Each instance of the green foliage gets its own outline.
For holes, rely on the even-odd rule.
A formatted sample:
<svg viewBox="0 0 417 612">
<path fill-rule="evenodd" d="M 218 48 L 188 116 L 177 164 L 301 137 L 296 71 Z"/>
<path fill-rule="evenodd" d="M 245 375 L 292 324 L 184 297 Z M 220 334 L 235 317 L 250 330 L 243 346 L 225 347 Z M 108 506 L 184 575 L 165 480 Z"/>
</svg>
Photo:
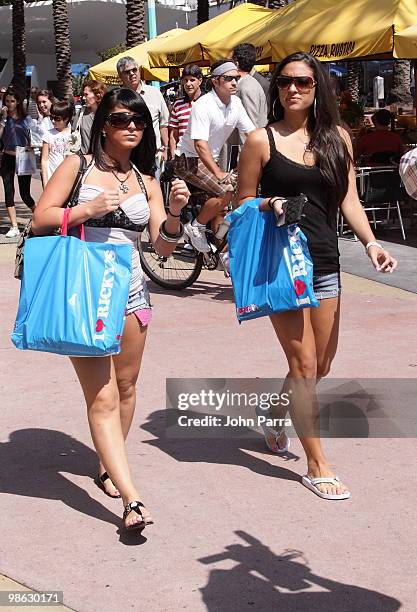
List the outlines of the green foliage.
<svg viewBox="0 0 417 612">
<path fill-rule="evenodd" d="M 76 75 L 71 75 L 72 86 L 73 90 L 73 95 L 76 96 L 81 96 L 83 91 L 83 84 L 86 78 L 86 74 L 78 74 Z"/>
<path fill-rule="evenodd" d="M 106 60 L 111 58 L 118 54 L 123 52 L 126 51 L 126 47 L 125 43 L 120 42 L 114 46 L 108 48 L 100 51 L 97 51 L 97 55 L 99 56 L 102 62 L 106 61 Z"/>
</svg>

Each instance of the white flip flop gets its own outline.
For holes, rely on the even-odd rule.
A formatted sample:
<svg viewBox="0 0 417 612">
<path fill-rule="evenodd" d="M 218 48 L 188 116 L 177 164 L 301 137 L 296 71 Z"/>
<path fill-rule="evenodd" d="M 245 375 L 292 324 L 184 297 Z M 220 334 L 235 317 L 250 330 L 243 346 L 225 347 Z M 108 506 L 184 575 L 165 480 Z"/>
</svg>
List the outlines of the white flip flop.
<svg viewBox="0 0 417 612">
<path fill-rule="evenodd" d="M 285 434 L 287 441 L 284 448 L 278 449 L 278 440 L 283 433 L 285 433 L 285 427 L 279 430 L 274 429 L 264 423 L 260 424 L 264 434 L 265 443 L 268 449 L 273 453 L 281 455 L 287 453 L 290 447 L 291 442 L 289 437 Z M 274 436 L 277 449 L 271 447 L 268 442 L 268 435 Z M 265 412 L 257 406 L 255 412 L 257 416 L 265 416 Z"/>
<path fill-rule="evenodd" d="M 350 492 L 341 493 L 340 495 L 324 493 L 318 489 L 317 485 L 324 483 L 335 485 L 339 484 L 340 480 L 338 476 L 332 477 L 321 477 L 313 478 L 305 474 L 302 478 L 302 484 L 321 498 L 331 500 L 341 500 L 350 498 Z"/>
</svg>

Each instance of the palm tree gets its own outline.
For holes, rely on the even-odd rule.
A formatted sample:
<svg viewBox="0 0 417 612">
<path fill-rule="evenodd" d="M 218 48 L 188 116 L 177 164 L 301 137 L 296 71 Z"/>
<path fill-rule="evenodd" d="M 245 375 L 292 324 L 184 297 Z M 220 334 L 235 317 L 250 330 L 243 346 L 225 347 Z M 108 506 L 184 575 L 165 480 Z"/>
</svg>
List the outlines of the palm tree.
<svg viewBox="0 0 417 612">
<path fill-rule="evenodd" d="M 14 0 L 12 6 L 12 34 L 13 56 L 13 77 L 12 82 L 17 92 L 24 98 L 26 97 L 26 42 L 25 29 L 24 6 L 24 0 Z"/>
<path fill-rule="evenodd" d="M 52 0 L 53 18 L 55 42 L 56 70 L 57 81 L 56 94 L 59 99 L 68 99 L 72 97 L 73 93 L 71 77 L 71 50 L 68 13 L 67 4 L 66 0 Z"/>
<path fill-rule="evenodd" d="M 412 105 L 413 102 L 410 89 L 411 83 L 411 64 L 410 60 L 394 60 L 393 67 L 393 83 L 387 100 L 388 104 L 408 105 Z"/>
<path fill-rule="evenodd" d="M 126 21 L 127 25 L 126 32 L 126 48 L 128 49 L 138 45 L 146 41 L 145 30 L 145 11 L 144 0 L 126 0 Z"/>
<path fill-rule="evenodd" d="M 197 0 L 197 25 L 199 25 L 209 20 L 209 0 Z"/>
<path fill-rule="evenodd" d="M 358 102 L 359 96 L 359 88 L 361 72 L 361 63 L 358 61 L 347 61 L 347 71 L 348 89 L 351 95 L 351 98 L 354 102 Z"/>
</svg>

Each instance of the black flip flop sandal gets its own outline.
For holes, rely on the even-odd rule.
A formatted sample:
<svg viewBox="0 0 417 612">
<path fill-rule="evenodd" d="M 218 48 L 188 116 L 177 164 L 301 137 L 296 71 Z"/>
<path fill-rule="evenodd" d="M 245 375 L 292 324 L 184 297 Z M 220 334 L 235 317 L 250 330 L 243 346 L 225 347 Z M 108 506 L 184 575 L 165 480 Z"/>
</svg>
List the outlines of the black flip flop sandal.
<svg viewBox="0 0 417 612">
<path fill-rule="evenodd" d="M 149 521 L 145 522 L 145 520 L 140 508 L 145 506 L 142 502 L 138 501 L 133 501 L 128 504 L 125 507 L 123 515 L 123 525 L 126 531 L 137 531 L 141 532 L 147 525 L 153 524 L 153 521 Z M 132 511 L 136 512 L 140 517 L 142 519 L 140 523 L 135 523 L 128 527 L 126 527 L 124 522 L 127 517 Z"/>
<path fill-rule="evenodd" d="M 120 499 L 122 495 L 112 495 L 106 491 L 104 484 L 105 481 L 110 478 L 107 472 L 104 472 L 101 476 L 99 475 L 94 479 L 94 483 L 108 496 L 111 498 L 116 499 Z"/>
</svg>

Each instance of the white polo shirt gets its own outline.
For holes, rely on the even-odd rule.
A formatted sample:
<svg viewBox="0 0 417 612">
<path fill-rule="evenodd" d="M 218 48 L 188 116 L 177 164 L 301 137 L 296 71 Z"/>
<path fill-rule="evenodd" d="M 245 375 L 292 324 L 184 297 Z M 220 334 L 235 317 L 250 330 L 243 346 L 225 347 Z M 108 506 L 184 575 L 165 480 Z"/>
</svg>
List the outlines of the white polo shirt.
<svg viewBox="0 0 417 612">
<path fill-rule="evenodd" d="M 232 95 L 230 102 L 227 106 L 222 102 L 213 89 L 205 95 L 200 97 L 194 104 L 192 108 L 189 122 L 186 131 L 180 139 L 178 145 L 179 155 L 184 154 L 188 157 L 198 157 L 194 144 L 194 140 L 202 140 L 207 141 L 214 159 L 218 159 L 221 150 L 232 132 L 236 128 L 242 133 L 248 133 L 256 129 L 245 110 L 240 99 L 236 95 Z"/>
</svg>

